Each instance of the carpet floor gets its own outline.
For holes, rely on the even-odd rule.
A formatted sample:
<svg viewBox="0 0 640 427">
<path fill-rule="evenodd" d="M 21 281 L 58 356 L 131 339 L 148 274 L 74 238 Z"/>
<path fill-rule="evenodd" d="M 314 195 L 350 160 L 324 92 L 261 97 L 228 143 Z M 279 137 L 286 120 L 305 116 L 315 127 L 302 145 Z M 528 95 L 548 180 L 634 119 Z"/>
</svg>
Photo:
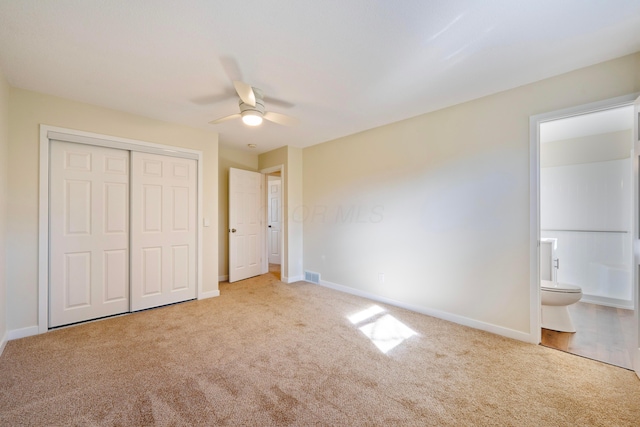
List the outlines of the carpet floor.
<svg viewBox="0 0 640 427">
<path fill-rule="evenodd" d="M 640 426 L 640 382 L 633 372 L 540 346 L 523 343 L 307 283 L 283 284 L 272 273 L 232 284 L 222 283 L 220 298 L 193 301 L 66 328 L 8 343 L 0 360 L 0 426 L 41 425 L 123 425 L 360 426 L 475 426 L 490 425 L 513 426 Z"/>
</svg>

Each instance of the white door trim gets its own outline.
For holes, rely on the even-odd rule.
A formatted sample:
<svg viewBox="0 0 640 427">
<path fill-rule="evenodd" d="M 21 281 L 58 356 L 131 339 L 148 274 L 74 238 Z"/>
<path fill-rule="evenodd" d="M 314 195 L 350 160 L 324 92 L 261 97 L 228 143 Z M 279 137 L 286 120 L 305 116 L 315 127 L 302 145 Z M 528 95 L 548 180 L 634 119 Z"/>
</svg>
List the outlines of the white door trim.
<svg viewBox="0 0 640 427">
<path fill-rule="evenodd" d="M 48 314 L 49 254 L 49 169 L 50 139 L 116 148 L 132 151 L 139 151 L 193 159 L 197 161 L 197 199 L 198 203 L 197 234 L 197 298 L 202 299 L 219 295 L 218 291 L 204 292 L 202 288 L 202 217 L 203 155 L 201 151 L 186 148 L 171 146 L 144 141 L 124 138 L 46 125 L 40 125 L 39 191 L 39 214 L 38 251 L 38 333 L 48 332 Z"/>
<path fill-rule="evenodd" d="M 530 241 L 529 245 L 530 261 L 530 342 L 538 345 L 541 341 L 540 316 L 539 255 L 540 231 L 540 156 L 539 125 L 544 122 L 633 104 L 639 94 L 635 93 L 592 103 L 572 107 L 536 115 L 530 117 Z M 638 293 L 637 269 L 634 265 L 632 269 L 632 280 L 634 292 Z M 634 217 L 632 221 L 632 232 L 635 237 L 638 232 L 638 218 Z M 638 206 L 638 194 L 635 190 L 631 206 Z M 633 179 L 637 184 L 639 175 L 635 174 Z M 639 310 L 636 305 L 635 310 Z"/>
<path fill-rule="evenodd" d="M 634 312 L 634 321 L 635 333 L 632 339 L 633 349 L 632 362 L 632 366 L 637 376 L 640 377 L 640 286 L 637 281 L 639 280 L 638 273 L 638 269 L 640 262 L 640 236 L 638 236 L 640 229 L 639 218 L 640 220 L 640 209 L 639 205 L 640 199 L 640 184 L 638 180 L 639 175 L 640 137 L 640 96 L 633 103 L 634 107 L 633 130 L 632 168 L 633 172 L 632 178 L 634 183 L 632 187 L 633 194 L 632 199 L 633 210 L 634 214 L 632 218 L 632 239 L 633 244 L 632 253 L 632 270 L 633 290 Z"/>
</svg>

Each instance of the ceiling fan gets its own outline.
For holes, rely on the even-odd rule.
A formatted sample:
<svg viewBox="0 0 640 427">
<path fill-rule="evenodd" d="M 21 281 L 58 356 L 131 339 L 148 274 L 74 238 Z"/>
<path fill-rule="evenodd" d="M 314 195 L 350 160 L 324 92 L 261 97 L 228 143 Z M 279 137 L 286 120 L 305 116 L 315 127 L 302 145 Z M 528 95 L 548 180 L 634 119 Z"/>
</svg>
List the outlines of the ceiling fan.
<svg viewBox="0 0 640 427">
<path fill-rule="evenodd" d="M 239 80 L 232 81 L 239 98 L 239 104 L 240 112 L 238 113 L 223 117 L 210 122 L 212 124 L 217 124 L 232 119 L 241 118 L 244 123 L 249 126 L 257 126 L 261 124 L 264 119 L 281 125 L 292 126 L 298 123 L 297 119 L 286 115 L 265 110 L 265 105 L 264 96 L 261 90 Z"/>
</svg>

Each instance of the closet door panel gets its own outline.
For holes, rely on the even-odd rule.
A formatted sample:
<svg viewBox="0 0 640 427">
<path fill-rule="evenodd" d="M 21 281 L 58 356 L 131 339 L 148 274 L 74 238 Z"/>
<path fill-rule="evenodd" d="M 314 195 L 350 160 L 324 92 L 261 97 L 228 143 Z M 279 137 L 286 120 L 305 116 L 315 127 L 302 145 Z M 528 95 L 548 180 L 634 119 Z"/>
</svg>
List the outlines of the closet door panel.
<svg viewBox="0 0 640 427">
<path fill-rule="evenodd" d="M 49 326 L 54 327 L 126 312 L 129 308 L 129 200 L 128 151 L 52 140 L 50 156 L 50 253 Z"/>
<path fill-rule="evenodd" d="M 132 311 L 188 300 L 196 298 L 196 248 L 197 238 L 196 161 L 146 153 L 132 153 L 132 281 L 131 285 Z"/>
</svg>

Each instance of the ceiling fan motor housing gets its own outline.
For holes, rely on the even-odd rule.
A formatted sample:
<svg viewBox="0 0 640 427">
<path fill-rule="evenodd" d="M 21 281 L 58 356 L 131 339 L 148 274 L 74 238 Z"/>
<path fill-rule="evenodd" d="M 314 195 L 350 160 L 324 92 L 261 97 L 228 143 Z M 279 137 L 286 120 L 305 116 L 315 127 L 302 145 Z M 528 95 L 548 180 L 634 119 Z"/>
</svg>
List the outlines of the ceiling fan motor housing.
<svg viewBox="0 0 640 427">
<path fill-rule="evenodd" d="M 265 108 L 263 99 L 256 96 L 256 105 L 254 106 L 244 103 L 241 99 L 239 102 L 240 111 L 243 116 L 246 113 L 252 112 L 254 114 L 257 112 L 261 117 L 265 112 Z"/>
<path fill-rule="evenodd" d="M 244 102 L 241 97 L 239 102 L 240 114 L 244 123 L 249 126 L 257 126 L 262 123 L 265 112 L 265 108 L 264 103 L 263 96 L 262 92 L 255 88 L 250 88 L 253 92 L 253 98 L 255 98 L 255 106 L 253 106 L 249 103 Z"/>
</svg>

